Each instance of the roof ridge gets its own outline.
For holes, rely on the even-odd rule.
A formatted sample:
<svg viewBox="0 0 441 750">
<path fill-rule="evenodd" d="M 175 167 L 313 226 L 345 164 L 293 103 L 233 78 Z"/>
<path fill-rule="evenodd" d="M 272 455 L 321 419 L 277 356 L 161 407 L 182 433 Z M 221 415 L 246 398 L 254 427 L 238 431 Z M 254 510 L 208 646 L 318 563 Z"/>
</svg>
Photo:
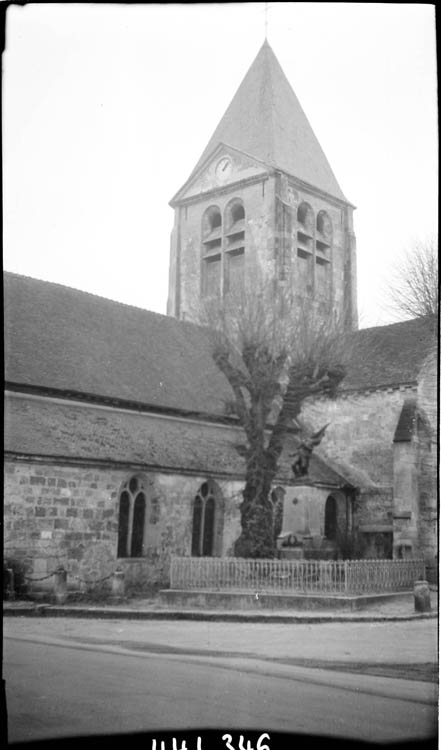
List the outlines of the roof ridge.
<svg viewBox="0 0 441 750">
<path fill-rule="evenodd" d="M 47 284 L 56 287 L 74 292 L 78 294 L 85 295 L 116 305 L 137 310 L 145 313 L 172 321 L 182 323 L 199 328 L 203 328 L 205 326 L 185 320 L 179 321 L 175 318 L 164 313 L 159 313 L 155 311 L 144 308 L 92 292 L 67 285 L 59 282 L 55 282 L 26 275 L 4 270 L 3 273 L 4 278 L 8 276 L 27 280 L 41 284 Z"/>
<path fill-rule="evenodd" d="M 419 316 L 398 321 L 391 323 L 382 324 L 365 328 L 360 328 L 352 333 L 355 335 L 359 334 L 365 332 L 377 330 L 383 330 L 387 328 L 391 328 L 402 325 L 411 323 L 415 323 L 418 321 L 425 321 L 429 322 L 431 316 L 430 315 L 426 316 Z"/>
</svg>

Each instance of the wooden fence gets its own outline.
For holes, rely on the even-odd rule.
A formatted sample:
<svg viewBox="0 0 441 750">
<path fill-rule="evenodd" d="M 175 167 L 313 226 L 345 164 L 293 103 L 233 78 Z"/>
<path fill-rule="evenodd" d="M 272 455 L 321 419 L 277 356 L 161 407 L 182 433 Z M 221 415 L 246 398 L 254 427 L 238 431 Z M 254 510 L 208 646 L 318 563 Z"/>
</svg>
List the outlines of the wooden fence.
<svg viewBox="0 0 441 750">
<path fill-rule="evenodd" d="M 299 560 L 261 560 L 234 558 L 191 557 L 171 557 L 170 585 L 171 589 L 281 593 L 368 593 L 411 590 L 416 580 L 425 579 L 425 566 L 423 560 L 371 560 L 321 561 Z"/>
</svg>

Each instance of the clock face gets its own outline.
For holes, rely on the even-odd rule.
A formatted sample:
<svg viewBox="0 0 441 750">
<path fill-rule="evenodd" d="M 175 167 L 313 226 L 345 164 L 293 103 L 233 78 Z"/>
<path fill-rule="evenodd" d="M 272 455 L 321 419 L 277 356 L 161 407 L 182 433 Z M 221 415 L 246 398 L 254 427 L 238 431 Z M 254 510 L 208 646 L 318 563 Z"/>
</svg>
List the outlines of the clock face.
<svg viewBox="0 0 441 750">
<path fill-rule="evenodd" d="M 216 176 L 220 179 L 226 179 L 230 174 L 232 170 L 232 163 L 228 157 L 223 157 L 216 166 Z"/>
</svg>

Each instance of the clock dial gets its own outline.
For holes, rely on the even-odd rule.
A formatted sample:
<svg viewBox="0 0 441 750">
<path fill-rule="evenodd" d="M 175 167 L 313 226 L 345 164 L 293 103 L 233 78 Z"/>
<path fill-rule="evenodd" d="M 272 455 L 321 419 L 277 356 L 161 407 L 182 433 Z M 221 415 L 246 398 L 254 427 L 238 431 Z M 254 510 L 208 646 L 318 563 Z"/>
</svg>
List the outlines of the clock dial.
<svg viewBox="0 0 441 750">
<path fill-rule="evenodd" d="M 230 175 L 232 168 L 231 160 L 227 157 L 223 157 L 216 166 L 216 176 L 220 179 L 225 179 Z"/>
</svg>

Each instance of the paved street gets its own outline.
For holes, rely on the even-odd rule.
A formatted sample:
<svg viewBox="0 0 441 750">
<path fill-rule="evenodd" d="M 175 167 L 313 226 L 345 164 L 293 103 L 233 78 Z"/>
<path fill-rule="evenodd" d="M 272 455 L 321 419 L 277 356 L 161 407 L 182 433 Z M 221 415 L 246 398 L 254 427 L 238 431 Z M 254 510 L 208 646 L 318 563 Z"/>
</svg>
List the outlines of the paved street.
<svg viewBox="0 0 441 750">
<path fill-rule="evenodd" d="M 436 621 L 300 625 L 196 622 L 144 622 L 80 620 L 65 618 L 11 618 L 5 620 L 4 669 L 7 694 L 10 741 L 88 734 L 211 727 L 230 729 L 235 727 L 373 740 L 406 740 L 432 736 L 436 717 L 436 691 L 433 683 L 321 668 L 317 664 L 371 662 L 407 666 L 433 661 L 436 653 Z"/>
</svg>

